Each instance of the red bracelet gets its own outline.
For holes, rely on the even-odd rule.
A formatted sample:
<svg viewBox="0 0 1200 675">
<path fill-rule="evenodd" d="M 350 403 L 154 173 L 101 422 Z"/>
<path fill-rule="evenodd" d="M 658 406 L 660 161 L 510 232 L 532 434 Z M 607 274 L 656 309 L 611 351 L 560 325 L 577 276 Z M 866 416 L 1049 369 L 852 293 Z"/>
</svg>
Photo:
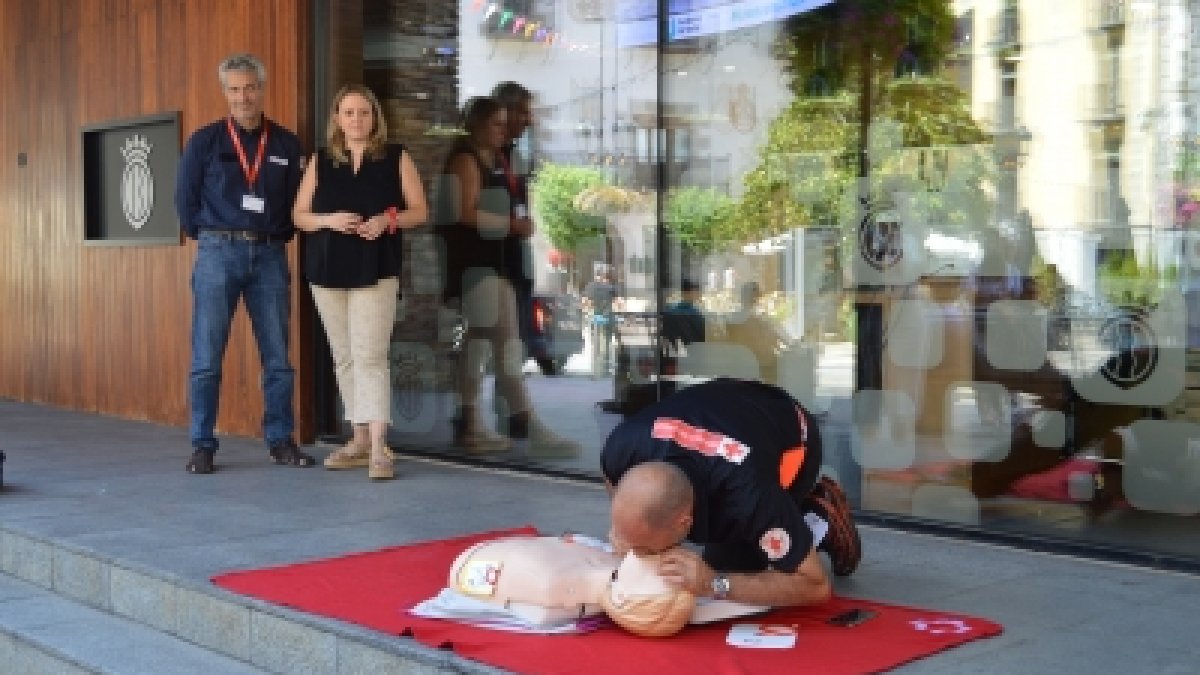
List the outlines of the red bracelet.
<svg viewBox="0 0 1200 675">
<path fill-rule="evenodd" d="M 394 234 L 398 228 L 398 209 L 394 206 L 386 208 L 386 213 L 388 217 L 388 234 Z"/>
</svg>

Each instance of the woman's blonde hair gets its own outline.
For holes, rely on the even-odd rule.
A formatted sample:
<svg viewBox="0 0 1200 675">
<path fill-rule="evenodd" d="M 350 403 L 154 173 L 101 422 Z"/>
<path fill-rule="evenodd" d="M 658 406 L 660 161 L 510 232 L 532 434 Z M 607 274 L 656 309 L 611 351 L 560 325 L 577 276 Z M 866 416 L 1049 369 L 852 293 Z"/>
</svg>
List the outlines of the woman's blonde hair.
<svg viewBox="0 0 1200 675">
<path fill-rule="evenodd" d="M 365 98 L 371 106 L 374 120 L 372 131 L 364 155 L 372 159 L 381 159 L 385 154 L 384 148 L 388 138 L 386 124 L 381 106 L 375 94 L 365 86 L 357 84 L 350 84 L 342 87 L 334 96 L 330 111 L 326 137 L 326 143 L 335 165 L 350 162 L 345 136 L 337 121 L 338 110 L 341 103 L 348 95 L 357 94 Z"/>
</svg>

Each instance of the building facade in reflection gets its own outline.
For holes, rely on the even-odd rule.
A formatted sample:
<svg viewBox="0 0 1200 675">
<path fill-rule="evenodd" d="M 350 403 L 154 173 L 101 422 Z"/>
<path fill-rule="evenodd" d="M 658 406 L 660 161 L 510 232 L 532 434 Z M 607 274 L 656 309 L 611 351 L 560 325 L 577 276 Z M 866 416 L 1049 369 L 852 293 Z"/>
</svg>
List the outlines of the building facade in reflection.
<svg viewBox="0 0 1200 675">
<path fill-rule="evenodd" d="M 696 381 L 725 375 L 778 383 L 820 415 L 829 442 L 827 470 L 846 482 L 866 512 L 1196 559 L 1200 551 L 1182 538 L 1200 510 L 1200 387 L 1194 271 L 1200 252 L 1192 222 L 1200 208 L 1195 153 L 1194 2 L 1093 0 L 1051 5 L 1013 0 L 866 2 L 672 2 L 660 21 L 658 2 L 469 2 L 419 9 L 365 0 L 364 78 L 385 96 L 399 138 L 429 147 L 428 162 L 455 126 L 457 105 L 514 78 L 536 93 L 535 124 L 514 151 L 531 180 L 531 203 L 538 228 L 531 259 L 546 340 L 560 345 L 554 369 L 529 361 L 526 375 L 542 417 L 587 448 L 583 456 L 555 461 L 512 453 L 476 459 L 592 475 L 602 435 L 618 417 Z M 454 396 L 443 386 L 462 326 L 453 310 L 438 305 L 437 250 L 417 238 L 395 341 L 396 443 L 454 456 L 444 424 Z M 616 296 L 602 317 L 580 295 L 600 268 L 611 274 Z M 612 367 L 595 371 L 597 354 Z"/>
</svg>

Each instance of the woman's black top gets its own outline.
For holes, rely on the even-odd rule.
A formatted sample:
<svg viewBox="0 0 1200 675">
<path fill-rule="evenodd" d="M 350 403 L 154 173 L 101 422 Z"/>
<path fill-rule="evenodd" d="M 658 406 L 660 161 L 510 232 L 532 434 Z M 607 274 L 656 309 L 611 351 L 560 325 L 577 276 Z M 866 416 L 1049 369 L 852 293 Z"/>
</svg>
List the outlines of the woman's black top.
<svg viewBox="0 0 1200 675">
<path fill-rule="evenodd" d="M 445 248 L 446 275 L 444 293 L 446 299 L 460 298 L 463 291 L 464 272 L 472 268 L 486 268 L 503 277 L 510 278 L 513 273 L 510 246 L 507 242 L 511 237 L 505 233 L 482 231 L 474 224 L 460 221 L 439 222 Z M 481 193 L 476 208 L 506 218 L 511 217 L 511 202 L 507 177 L 501 167 L 487 165 L 472 146 L 464 142 L 456 146 L 449 155 L 445 173 L 452 175 L 450 164 L 452 159 L 461 154 L 471 155 L 480 173 Z"/>
<path fill-rule="evenodd" d="M 354 212 L 366 220 L 393 207 L 404 211 L 405 204 L 401 187 L 400 159 L 405 150 L 403 145 L 389 143 L 382 158 L 376 160 L 365 155 L 356 174 L 350 161 L 336 165 L 327 148 L 317 153 L 317 185 L 311 206 L 314 213 Z M 402 236 L 400 230 L 393 234 L 384 233 L 372 242 L 357 235 L 323 229 L 305 234 L 304 275 L 310 283 L 323 287 L 347 289 L 372 286 L 382 279 L 399 276 L 402 265 Z"/>
</svg>

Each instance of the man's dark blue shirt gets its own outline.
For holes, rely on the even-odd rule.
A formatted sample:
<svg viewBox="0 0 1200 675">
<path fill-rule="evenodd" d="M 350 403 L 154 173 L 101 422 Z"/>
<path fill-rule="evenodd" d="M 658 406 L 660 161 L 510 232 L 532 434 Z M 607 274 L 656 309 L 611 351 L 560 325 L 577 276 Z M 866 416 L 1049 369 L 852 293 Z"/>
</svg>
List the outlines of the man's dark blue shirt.
<svg viewBox="0 0 1200 675">
<path fill-rule="evenodd" d="M 294 233 L 291 212 L 302 174 L 303 148 L 296 134 L 265 118 L 258 129 L 249 132 L 234 123 L 249 165 L 254 164 L 263 128 L 268 128 L 267 143 L 259 172 L 252 189 L 248 183 L 224 118 L 199 129 L 189 139 L 184 149 L 178 172 L 175 201 L 181 227 L 188 237 L 195 239 L 201 229 L 226 230 L 247 230 L 291 238 Z M 243 209 L 243 199 L 248 193 L 264 199 L 263 213 Z"/>
</svg>

